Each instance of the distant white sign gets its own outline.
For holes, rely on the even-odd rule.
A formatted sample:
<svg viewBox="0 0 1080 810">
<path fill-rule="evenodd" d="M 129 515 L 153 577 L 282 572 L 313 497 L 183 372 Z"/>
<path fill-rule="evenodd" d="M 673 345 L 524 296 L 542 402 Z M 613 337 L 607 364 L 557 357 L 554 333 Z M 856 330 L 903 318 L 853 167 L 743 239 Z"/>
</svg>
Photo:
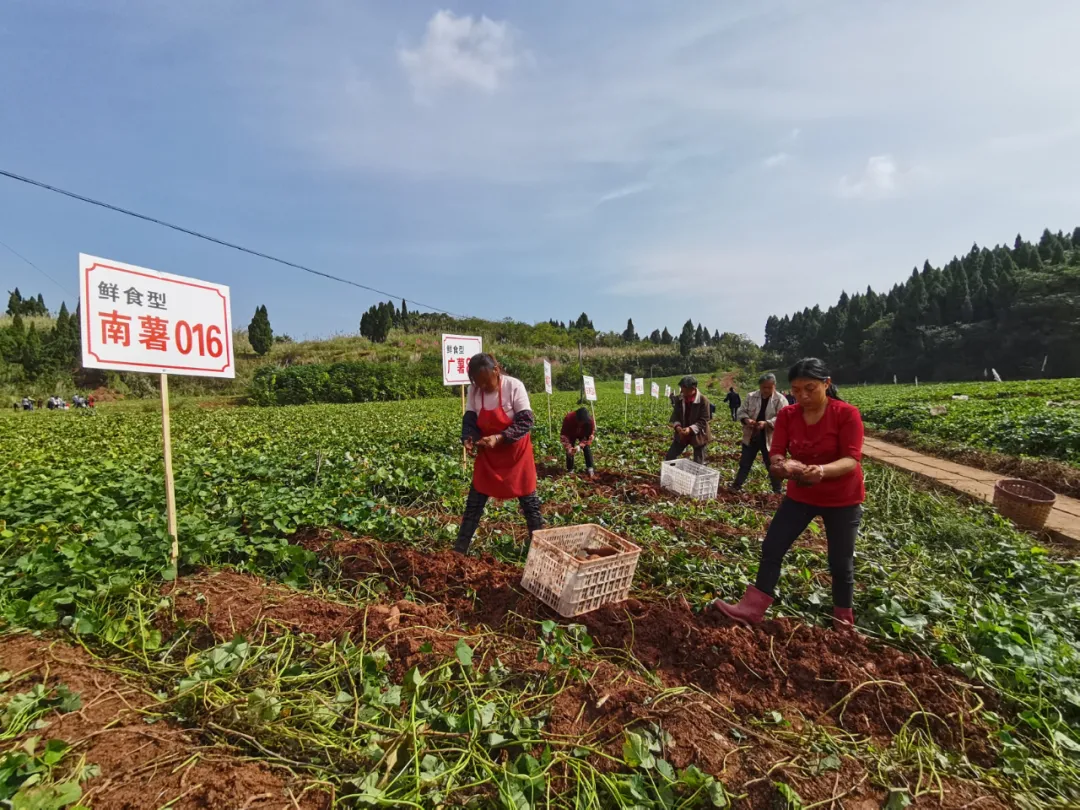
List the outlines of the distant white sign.
<svg viewBox="0 0 1080 810">
<path fill-rule="evenodd" d="M 670 397 L 671 393 L 671 389 L 670 385 L 665 385 L 665 397 Z"/>
<path fill-rule="evenodd" d="M 651 397 L 659 399 L 659 384 L 655 382 L 651 384 Z"/>
<path fill-rule="evenodd" d="M 644 378 L 637 378 L 634 380 L 635 386 L 635 394 L 639 396 L 644 394 Z"/>
<path fill-rule="evenodd" d="M 482 352 L 482 337 L 476 336 L 466 336 L 442 334 L 442 368 L 444 385 L 469 385 L 468 368 L 471 357 Z"/>
<path fill-rule="evenodd" d="M 597 401 L 597 396 L 594 378 L 591 376 L 583 376 L 585 396 L 587 401 Z"/>
<path fill-rule="evenodd" d="M 546 358 L 543 362 L 544 370 L 544 376 L 545 392 L 550 395 L 553 391 L 552 380 L 552 370 L 550 362 Z"/>
<path fill-rule="evenodd" d="M 629 374 L 624 374 L 624 394 L 629 395 L 631 392 L 632 376 Z"/>
<path fill-rule="evenodd" d="M 227 378 L 235 377 L 229 286 L 170 274 L 80 253 L 80 300 L 83 367 L 91 368 Z"/>
</svg>

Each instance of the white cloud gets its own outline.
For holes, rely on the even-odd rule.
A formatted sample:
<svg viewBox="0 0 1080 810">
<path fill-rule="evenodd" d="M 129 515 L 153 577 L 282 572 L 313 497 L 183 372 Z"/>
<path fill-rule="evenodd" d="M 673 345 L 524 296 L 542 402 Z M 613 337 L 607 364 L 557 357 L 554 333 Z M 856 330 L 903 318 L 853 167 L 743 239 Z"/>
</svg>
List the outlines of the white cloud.
<svg viewBox="0 0 1080 810">
<path fill-rule="evenodd" d="M 768 169 L 776 168 L 790 161 L 792 156 L 786 152 L 779 152 L 768 157 L 763 160 L 763 166 Z"/>
<path fill-rule="evenodd" d="M 596 207 L 600 205 L 644 192 L 652 187 L 652 183 L 634 183 L 622 187 L 616 188 L 602 195 L 596 202 Z"/>
<path fill-rule="evenodd" d="M 439 10 L 429 20 L 423 40 L 416 49 L 401 48 L 398 52 L 399 60 L 419 97 L 425 97 L 436 91 L 457 85 L 473 88 L 488 93 L 497 91 L 505 78 L 522 60 L 517 48 L 515 32 L 508 23 L 493 21 L 487 17 L 457 16 L 451 11 Z"/>
<path fill-rule="evenodd" d="M 839 180 L 839 191 L 842 197 L 853 198 L 878 199 L 892 195 L 897 189 L 900 171 L 892 155 L 887 154 L 870 157 L 862 174 L 854 179 L 846 175 Z"/>
<path fill-rule="evenodd" d="M 719 295 L 729 303 L 733 300 L 751 300 L 761 295 L 763 280 L 783 279 L 783 283 L 770 287 L 769 302 L 774 307 L 817 299 L 821 293 L 823 281 L 821 273 L 827 269 L 840 276 L 852 275 L 857 281 L 865 270 L 857 251 L 849 247 L 804 248 L 797 251 L 770 247 L 732 248 L 706 242 L 687 246 L 671 243 L 642 248 L 624 257 L 617 270 L 611 274 L 607 291 L 614 295 L 646 298 L 652 302 L 671 301 L 685 303 L 688 293 L 696 297 Z M 726 318 L 740 319 L 728 305 L 721 308 Z M 803 272 L 790 274 L 791 267 L 799 267 Z M 836 296 L 844 285 L 841 281 L 837 285 Z"/>
</svg>

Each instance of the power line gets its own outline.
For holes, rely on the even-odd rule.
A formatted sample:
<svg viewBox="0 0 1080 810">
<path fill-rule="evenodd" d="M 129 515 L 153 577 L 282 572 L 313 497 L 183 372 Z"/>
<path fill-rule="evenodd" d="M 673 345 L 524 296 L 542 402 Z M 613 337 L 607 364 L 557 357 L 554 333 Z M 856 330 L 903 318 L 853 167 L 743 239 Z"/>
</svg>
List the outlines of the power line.
<svg viewBox="0 0 1080 810">
<path fill-rule="evenodd" d="M 400 298 L 410 304 L 457 318 L 468 317 L 416 301 L 341 277 L 327 273 L 255 250 L 153 217 L 56 187 L 40 181 L 0 169 L 0 176 L 38 187 L 80 201 L 168 228 L 188 235 L 318 276 L 349 285 L 393 299 Z"/>
<path fill-rule="evenodd" d="M 43 275 L 61 290 L 67 294 L 71 294 L 71 290 L 63 286 L 50 275 L 31 261 L 11 247 L 2 241 L 0 241 L 0 246 L 5 248 L 24 262 Z M 77 304 L 78 298 L 76 294 L 75 298 Z"/>
</svg>

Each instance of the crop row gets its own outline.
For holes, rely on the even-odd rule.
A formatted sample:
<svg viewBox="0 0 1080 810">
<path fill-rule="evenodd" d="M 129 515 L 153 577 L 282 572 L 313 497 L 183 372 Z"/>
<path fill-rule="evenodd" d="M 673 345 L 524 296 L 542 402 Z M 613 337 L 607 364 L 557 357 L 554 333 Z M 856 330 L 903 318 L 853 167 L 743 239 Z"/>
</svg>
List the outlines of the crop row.
<svg viewBox="0 0 1080 810">
<path fill-rule="evenodd" d="M 1049 458 L 1080 466 L 1080 380 L 1055 380 L 1018 383 L 855 387 L 844 390 L 845 395 L 861 409 L 866 426 L 880 430 L 900 430 L 962 446 L 1012 455 Z"/>
</svg>

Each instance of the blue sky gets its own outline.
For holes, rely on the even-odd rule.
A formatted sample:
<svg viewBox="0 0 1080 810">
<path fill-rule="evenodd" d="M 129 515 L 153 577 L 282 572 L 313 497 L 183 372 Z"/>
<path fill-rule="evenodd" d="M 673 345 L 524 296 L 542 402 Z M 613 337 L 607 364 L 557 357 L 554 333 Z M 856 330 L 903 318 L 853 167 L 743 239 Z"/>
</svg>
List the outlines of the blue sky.
<svg viewBox="0 0 1080 810">
<path fill-rule="evenodd" d="M 970 247 L 1080 224 L 1080 2 L 1041 0 L 1023 4 L 995 0 L 636 2 L 365 2 L 341 0 L 5 0 L 0 22 L 0 167 L 438 306 L 490 318 L 564 319 L 586 310 L 601 329 L 678 327 L 686 318 L 760 339 L 766 316 L 836 299 L 842 289 L 887 288 L 928 257 L 937 264 Z M 267 304 L 276 331 L 309 337 L 354 332 L 370 295 L 0 178 L 0 239 L 59 280 L 67 294 L 0 247 L 1 285 L 73 302 L 79 251 L 232 285 L 234 320 L 245 326 L 257 304 Z"/>
</svg>

